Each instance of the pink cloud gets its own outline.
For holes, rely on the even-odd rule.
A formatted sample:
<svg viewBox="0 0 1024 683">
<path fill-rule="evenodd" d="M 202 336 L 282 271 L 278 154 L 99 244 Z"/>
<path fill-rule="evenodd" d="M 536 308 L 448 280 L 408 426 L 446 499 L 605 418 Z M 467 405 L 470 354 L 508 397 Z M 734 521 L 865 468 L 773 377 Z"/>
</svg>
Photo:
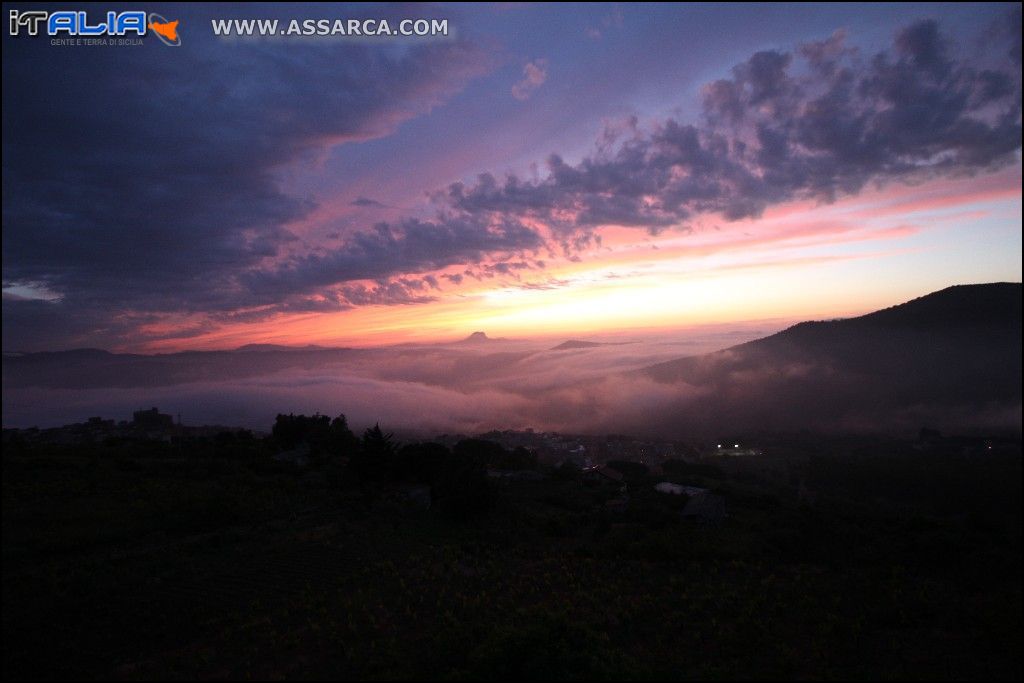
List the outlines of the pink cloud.
<svg viewBox="0 0 1024 683">
<path fill-rule="evenodd" d="M 527 100 L 540 86 L 544 84 L 547 78 L 547 69 L 548 63 L 547 59 L 540 58 L 526 63 L 523 68 L 523 78 L 513 85 L 511 93 L 515 99 L 522 100 Z"/>
</svg>

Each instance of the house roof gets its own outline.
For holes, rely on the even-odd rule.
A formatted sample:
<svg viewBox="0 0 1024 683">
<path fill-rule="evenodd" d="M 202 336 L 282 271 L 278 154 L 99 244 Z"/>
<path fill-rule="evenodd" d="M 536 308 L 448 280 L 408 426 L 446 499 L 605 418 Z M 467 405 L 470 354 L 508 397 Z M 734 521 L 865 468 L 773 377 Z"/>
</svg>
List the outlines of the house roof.
<svg viewBox="0 0 1024 683">
<path fill-rule="evenodd" d="M 670 482 L 661 482 L 654 486 L 655 490 L 663 493 L 676 494 L 674 495 L 684 494 L 691 497 L 697 496 L 706 493 L 709 489 L 692 486 L 681 485 Z"/>
</svg>

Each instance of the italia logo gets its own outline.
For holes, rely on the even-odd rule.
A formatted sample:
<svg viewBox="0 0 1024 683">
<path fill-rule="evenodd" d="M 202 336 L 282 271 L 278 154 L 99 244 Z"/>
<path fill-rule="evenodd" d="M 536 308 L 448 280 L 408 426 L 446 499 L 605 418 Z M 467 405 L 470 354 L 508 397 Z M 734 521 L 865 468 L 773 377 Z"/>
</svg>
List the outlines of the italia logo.
<svg viewBox="0 0 1024 683">
<path fill-rule="evenodd" d="M 178 33 L 179 20 L 170 21 L 158 14 L 154 13 L 149 13 L 148 22 L 148 28 L 165 44 L 171 46 L 181 46 L 181 39 Z"/>
<path fill-rule="evenodd" d="M 171 21 L 159 14 L 140 11 L 106 12 L 103 20 L 92 22 L 85 11 L 31 11 L 21 12 L 12 9 L 9 13 L 9 34 L 14 37 L 24 33 L 30 36 L 47 35 L 53 37 L 63 36 L 96 38 L 104 36 L 123 37 L 129 35 L 144 37 L 150 32 L 167 46 L 180 46 L 179 20 Z"/>
</svg>

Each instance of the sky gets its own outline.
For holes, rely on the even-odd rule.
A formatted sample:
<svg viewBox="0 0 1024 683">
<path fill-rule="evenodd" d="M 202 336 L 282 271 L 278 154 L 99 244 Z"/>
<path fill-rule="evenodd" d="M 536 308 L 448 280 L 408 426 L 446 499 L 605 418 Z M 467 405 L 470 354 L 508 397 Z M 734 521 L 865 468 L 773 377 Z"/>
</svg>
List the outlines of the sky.
<svg viewBox="0 0 1024 683">
<path fill-rule="evenodd" d="M 232 348 L 251 343 L 365 346 L 458 339 L 480 329 L 492 336 L 562 338 L 753 321 L 843 317 L 895 304 L 953 284 L 1021 280 L 1021 17 L 1019 4 L 493 5 L 140 5 L 180 24 L 181 47 L 167 47 L 150 35 L 137 46 L 60 46 L 43 36 L 3 36 L 3 345 L 6 352 L 90 347 L 140 352 Z M 447 19 L 448 37 L 214 37 L 211 18 Z"/>
</svg>

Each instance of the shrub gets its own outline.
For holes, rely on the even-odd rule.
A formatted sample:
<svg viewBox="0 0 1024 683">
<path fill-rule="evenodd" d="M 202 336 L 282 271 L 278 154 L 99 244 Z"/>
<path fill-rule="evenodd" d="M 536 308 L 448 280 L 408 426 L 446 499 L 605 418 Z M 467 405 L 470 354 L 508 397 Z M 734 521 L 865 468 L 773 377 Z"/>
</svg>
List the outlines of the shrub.
<svg viewBox="0 0 1024 683">
<path fill-rule="evenodd" d="M 607 461 L 607 465 L 623 474 L 624 478 L 628 481 L 634 481 L 642 479 L 648 475 L 648 469 L 644 464 L 631 461 L 615 460 Z"/>
<path fill-rule="evenodd" d="M 463 453 L 453 452 L 446 460 L 432 490 L 432 496 L 444 514 L 455 519 L 469 519 L 485 515 L 492 509 L 497 494 L 487 476 L 485 467 L 479 460 Z"/>
<path fill-rule="evenodd" d="M 517 612 L 512 622 L 496 628 L 470 655 L 470 675 L 471 679 L 492 680 L 604 680 L 635 676 L 638 672 L 633 665 L 610 644 L 608 637 L 560 614 L 553 614 L 544 610 L 536 609 Z"/>
</svg>

